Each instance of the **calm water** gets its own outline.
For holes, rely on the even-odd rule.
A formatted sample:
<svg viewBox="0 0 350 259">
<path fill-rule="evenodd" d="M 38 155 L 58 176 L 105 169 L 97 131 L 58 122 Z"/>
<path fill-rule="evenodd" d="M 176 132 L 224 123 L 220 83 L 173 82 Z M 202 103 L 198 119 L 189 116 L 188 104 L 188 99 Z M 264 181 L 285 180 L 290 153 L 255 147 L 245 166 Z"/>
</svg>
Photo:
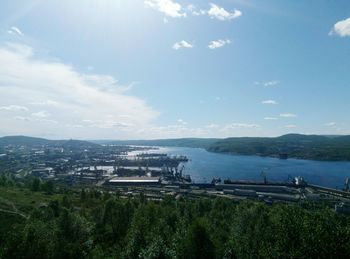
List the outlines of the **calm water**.
<svg viewBox="0 0 350 259">
<path fill-rule="evenodd" d="M 326 162 L 292 159 L 284 160 L 254 156 L 246 156 L 219 154 L 208 152 L 204 149 L 175 147 L 162 147 L 158 150 L 152 152 L 161 153 L 167 153 L 173 155 L 186 155 L 191 160 L 185 165 L 184 174 L 190 174 L 194 182 L 207 182 L 211 181 L 213 177 L 221 177 L 222 179 L 253 180 L 263 180 L 260 175 L 262 169 L 265 171 L 269 181 L 287 181 L 288 175 L 295 176 L 303 176 L 309 183 L 336 188 L 343 188 L 344 181 L 346 177 L 350 177 L 350 162 Z"/>
</svg>

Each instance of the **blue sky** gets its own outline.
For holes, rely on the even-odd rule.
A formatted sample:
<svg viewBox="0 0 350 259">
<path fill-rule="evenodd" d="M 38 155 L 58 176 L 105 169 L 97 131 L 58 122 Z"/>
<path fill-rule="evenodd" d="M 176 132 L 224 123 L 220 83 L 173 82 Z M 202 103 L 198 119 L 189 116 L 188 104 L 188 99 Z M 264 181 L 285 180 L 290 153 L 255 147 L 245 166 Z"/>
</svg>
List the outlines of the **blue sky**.
<svg viewBox="0 0 350 259">
<path fill-rule="evenodd" d="M 312 134 L 350 134 L 349 100 L 350 94 L 350 2 L 346 0 L 333 1 L 323 0 L 295 1 L 268 0 L 264 1 L 244 0 L 203 1 L 157 0 L 98 0 L 22 1 L 15 0 L 0 2 L 0 135 L 15 135 L 19 134 L 52 138 L 111 139 L 141 139 L 187 137 L 273 136 L 293 132 Z"/>
</svg>

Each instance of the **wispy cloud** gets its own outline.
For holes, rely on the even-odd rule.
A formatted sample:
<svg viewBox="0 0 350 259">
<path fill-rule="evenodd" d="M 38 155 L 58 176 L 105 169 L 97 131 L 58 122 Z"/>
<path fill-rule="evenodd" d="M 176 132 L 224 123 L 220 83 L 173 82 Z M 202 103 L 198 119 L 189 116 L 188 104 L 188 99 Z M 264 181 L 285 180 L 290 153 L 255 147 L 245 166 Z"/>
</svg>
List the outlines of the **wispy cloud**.
<svg viewBox="0 0 350 259">
<path fill-rule="evenodd" d="M 235 10 L 231 12 L 224 9 L 224 8 L 212 3 L 210 4 L 211 8 L 207 11 L 207 13 L 210 18 L 214 18 L 222 21 L 231 20 L 239 17 L 243 14 L 242 13 L 240 10 L 235 9 Z"/>
<path fill-rule="evenodd" d="M 264 120 L 278 120 L 278 118 L 276 117 L 264 117 Z"/>
<path fill-rule="evenodd" d="M 24 35 L 20 29 L 18 27 L 12 26 L 8 31 L 9 34 L 15 34 L 21 36 L 23 36 Z"/>
<path fill-rule="evenodd" d="M 175 18 L 184 17 L 186 17 L 186 13 L 184 12 L 183 12 L 181 4 L 178 3 L 171 0 L 145 0 L 144 3 L 146 7 L 149 7 L 158 11 L 162 13 L 167 16 Z"/>
<path fill-rule="evenodd" d="M 202 9 L 198 9 L 195 5 L 191 4 L 189 4 L 186 9 L 194 16 L 206 15 L 207 14 L 207 10 Z"/>
<path fill-rule="evenodd" d="M 50 61 L 37 58 L 30 46 L 18 44 L 0 45 L 0 94 L 2 102 L 7 102 L 1 108 L 1 123 L 3 132 L 12 132 L 16 134 L 22 134 L 35 135 L 39 132 L 45 132 L 51 136 L 88 138 L 97 136 L 104 137 L 115 137 L 123 135 L 132 134 L 138 129 L 150 127 L 159 113 L 148 105 L 140 98 L 127 94 L 127 89 L 117 84 L 117 80 L 108 75 L 94 74 L 86 74 L 78 72 L 73 66 L 65 64 L 59 61 Z M 79 131 L 65 129 L 67 125 L 73 125 L 88 119 L 92 121 L 100 121 L 94 125 L 110 125 L 114 128 L 108 131 L 99 130 L 91 125 Z M 10 105 L 11 103 L 31 105 L 32 115 L 14 118 L 8 111 L 16 111 L 27 112 L 29 108 L 19 105 Z M 129 126 L 126 131 L 120 130 L 120 125 Z M 36 106 L 44 106 L 45 110 L 35 110 Z M 45 124 L 38 126 L 38 122 Z M 52 127 L 54 121 L 58 122 Z M 20 123 L 26 123 L 25 127 Z M 55 100 L 51 101 L 54 95 Z"/>
<path fill-rule="evenodd" d="M 262 101 L 262 104 L 275 105 L 279 104 L 278 103 L 277 101 L 273 100 L 266 100 Z"/>
<path fill-rule="evenodd" d="M 231 123 L 233 124 L 229 124 L 225 126 L 225 129 L 229 129 L 246 128 L 259 128 L 260 126 L 260 125 L 252 123 Z"/>
<path fill-rule="evenodd" d="M 284 128 L 288 128 L 289 129 L 298 127 L 296 125 L 292 124 L 287 124 L 289 125 L 285 125 Z"/>
<path fill-rule="evenodd" d="M 49 112 L 45 111 L 38 111 L 40 112 L 32 113 L 31 116 L 39 118 L 46 118 L 51 116 L 51 114 Z"/>
<path fill-rule="evenodd" d="M 224 45 L 232 43 L 231 42 L 231 41 L 227 39 L 226 40 L 222 39 L 217 39 L 219 40 L 214 40 L 209 42 L 208 47 L 208 48 L 213 49 L 219 48 L 224 46 Z"/>
<path fill-rule="evenodd" d="M 193 4 L 189 4 L 184 7 L 179 3 L 172 0 L 145 0 L 144 3 L 145 7 L 151 8 L 160 12 L 164 14 L 165 16 L 174 18 L 187 17 L 187 15 L 200 16 L 207 16 L 212 19 L 216 19 L 222 21 L 226 21 L 234 19 L 239 17 L 243 14 L 240 10 L 234 9 L 233 11 L 229 11 L 215 4 L 210 3 L 210 8 L 200 9 Z M 164 18 L 164 23 L 168 23 L 168 19 Z"/>
<path fill-rule="evenodd" d="M 274 86 L 279 84 L 281 82 L 277 80 L 271 80 L 273 81 L 268 81 L 263 83 L 264 86 Z"/>
<path fill-rule="evenodd" d="M 180 119 L 177 120 L 178 123 L 182 125 L 187 125 L 187 122 L 180 118 Z"/>
<path fill-rule="evenodd" d="M 270 80 L 272 81 L 267 81 L 263 82 L 257 81 L 254 82 L 255 85 L 272 86 L 275 86 L 281 83 L 279 82 L 281 81 L 275 80 Z"/>
<path fill-rule="evenodd" d="M 293 118 L 297 117 L 297 115 L 292 113 L 282 113 L 278 116 L 286 118 Z"/>
<path fill-rule="evenodd" d="M 343 37 L 350 36 L 350 17 L 344 20 L 339 21 L 334 25 L 332 29 L 329 33 L 329 35 L 337 35 L 341 37 Z"/>
<path fill-rule="evenodd" d="M 54 124 L 58 124 L 58 122 L 54 120 L 50 119 L 42 118 L 43 117 L 27 116 L 16 116 L 15 115 L 14 120 L 21 121 L 30 122 L 39 123 Z"/>
<path fill-rule="evenodd" d="M 324 126 L 333 127 L 337 125 L 336 122 L 329 122 L 324 124 L 326 125 Z"/>
<path fill-rule="evenodd" d="M 13 111 L 17 112 L 18 111 L 28 111 L 29 109 L 27 107 L 18 105 L 10 105 L 8 106 L 4 106 L 0 107 L 0 110 Z"/>
<path fill-rule="evenodd" d="M 193 45 L 184 40 L 179 41 L 181 42 L 177 42 L 173 45 L 173 49 L 177 50 L 183 48 L 193 48 Z"/>
<path fill-rule="evenodd" d="M 51 100 L 46 100 L 44 101 L 31 102 L 30 104 L 32 105 L 39 106 L 58 106 L 59 104 L 58 102 Z"/>
<path fill-rule="evenodd" d="M 218 124 L 212 123 L 205 126 L 205 127 L 209 129 L 216 129 L 220 127 Z"/>
</svg>

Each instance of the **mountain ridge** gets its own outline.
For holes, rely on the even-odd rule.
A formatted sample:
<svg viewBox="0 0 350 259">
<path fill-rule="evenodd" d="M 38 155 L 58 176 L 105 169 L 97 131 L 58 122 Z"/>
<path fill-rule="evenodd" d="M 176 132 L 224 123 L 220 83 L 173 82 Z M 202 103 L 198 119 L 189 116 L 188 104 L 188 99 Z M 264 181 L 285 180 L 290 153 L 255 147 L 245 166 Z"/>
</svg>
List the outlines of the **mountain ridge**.
<svg viewBox="0 0 350 259">
<path fill-rule="evenodd" d="M 156 146 L 191 147 L 192 148 L 203 148 L 211 152 L 232 154 L 245 155 L 253 155 L 274 157 L 278 157 L 282 153 L 286 154 L 291 158 L 305 159 L 310 160 L 333 161 L 350 161 L 350 135 L 331 136 L 319 135 L 309 135 L 293 133 L 275 137 L 241 137 L 219 138 L 178 138 L 166 139 L 144 140 L 57 140 L 50 140 L 42 138 L 29 137 L 25 136 L 6 136 L 0 138 L 0 147 L 8 144 L 19 145 L 43 145 L 47 144 L 77 146 L 82 145 L 99 146 L 104 144 L 125 145 Z"/>
</svg>

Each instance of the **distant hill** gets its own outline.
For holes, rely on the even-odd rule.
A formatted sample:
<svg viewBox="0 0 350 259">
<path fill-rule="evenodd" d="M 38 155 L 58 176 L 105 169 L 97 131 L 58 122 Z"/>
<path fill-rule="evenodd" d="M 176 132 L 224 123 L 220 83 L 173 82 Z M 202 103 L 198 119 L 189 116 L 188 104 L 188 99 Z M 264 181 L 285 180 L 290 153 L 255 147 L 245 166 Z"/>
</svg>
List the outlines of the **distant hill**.
<svg viewBox="0 0 350 259">
<path fill-rule="evenodd" d="M 350 136 L 342 136 L 332 135 L 328 136 L 320 135 L 288 134 L 277 137 L 235 137 L 222 139 L 214 138 L 193 138 L 171 139 L 147 140 L 106 141 L 93 141 L 102 144 L 131 145 L 158 146 L 169 146 L 188 147 L 203 148 L 211 152 L 245 155 L 254 155 L 274 157 L 279 157 L 280 154 L 286 154 L 291 158 L 295 158 L 312 160 L 337 161 L 350 161 Z"/>
<path fill-rule="evenodd" d="M 4 146 L 11 144 L 16 145 L 38 146 L 47 144 L 61 146 L 71 149 L 77 148 L 94 147 L 98 147 L 102 144 L 129 145 L 156 146 L 169 146 L 182 147 L 203 148 L 211 152 L 245 155 L 254 155 L 274 157 L 279 157 L 280 154 L 286 154 L 291 158 L 295 158 L 312 160 L 337 161 L 350 161 L 350 135 L 342 136 L 302 135 L 304 134 L 288 134 L 277 137 L 235 137 L 222 139 L 214 138 L 191 138 L 169 139 L 147 140 L 97 140 L 93 141 L 71 140 L 49 140 L 41 138 L 37 138 L 22 136 L 9 136 L 0 138 L 0 152 Z"/>
<path fill-rule="evenodd" d="M 212 152 L 238 154 L 243 155 L 253 155 L 277 157 L 282 153 L 288 154 L 288 157 L 312 160 L 343 161 L 350 161 L 350 136 L 328 136 L 314 135 L 292 134 L 288 134 L 279 137 L 271 138 L 229 138 L 220 140 L 211 145 L 207 150 Z"/>
<path fill-rule="evenodd" d="M 216 143 L 216 142 L 221 139 L 215 138 L 182 138 L 178 139 L 169 139 L 147 140 L 97 140 L 93 141 L 94 143 L 103 144 L 127 145 L 131 145 L 152 146 L 171 146 L 182 147 L 205 148 L 209 148 L 212 144 Z"/>
<path fill-rule="evenodd" d="M 78 148 L 84 147 L 99 146 L 98 144 L 86 141 L 80 140 L 50 140 L 42 138 L 31 137 L 25 136 L 6 136 L 0 138 L 0 149 L 5 146 L 10 145 L 14 145 L 19 146 L 17 145 L 30 146 L 40 146 L 45 145 L 60 146 L 68 148 Z"/>
<path fill-rule="evenodd" d="M 46 139 L 40 138 L 31 137 L 23 136 L 6 136 L 0 138 L 0 146 L 13 145 L 44 145 L 50 142 L 51 141 Z"/>
</svg>

